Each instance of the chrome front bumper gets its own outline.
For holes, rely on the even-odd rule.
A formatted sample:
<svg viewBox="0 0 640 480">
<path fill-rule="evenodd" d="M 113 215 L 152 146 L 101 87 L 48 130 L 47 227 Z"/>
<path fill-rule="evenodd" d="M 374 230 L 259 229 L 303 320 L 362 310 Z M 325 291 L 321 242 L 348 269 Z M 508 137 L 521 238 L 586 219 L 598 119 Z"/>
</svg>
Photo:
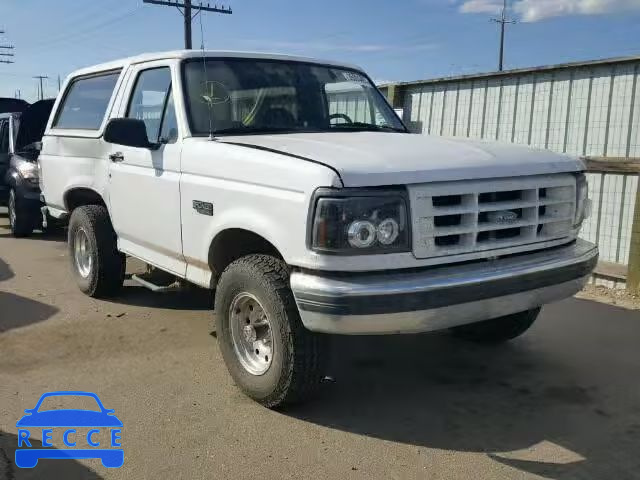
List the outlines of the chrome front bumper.
<svg viewBox="0 0 640 480">
<path fill-rule="evenodd" d="M 312 331 L 339 334 L 380 334 L 413 333 L 440 330 L 520 312 L 571 296 L 582 289 L 597 262 L 598 250 L 596 246 L 583 240 L 578 240 L 570 245 L 531 253 L 493 260 L 425 269 L 417 271 L 341 274 L 294 272 L 291 276 L 291 285 L 304 326 Z"/>
</svg>

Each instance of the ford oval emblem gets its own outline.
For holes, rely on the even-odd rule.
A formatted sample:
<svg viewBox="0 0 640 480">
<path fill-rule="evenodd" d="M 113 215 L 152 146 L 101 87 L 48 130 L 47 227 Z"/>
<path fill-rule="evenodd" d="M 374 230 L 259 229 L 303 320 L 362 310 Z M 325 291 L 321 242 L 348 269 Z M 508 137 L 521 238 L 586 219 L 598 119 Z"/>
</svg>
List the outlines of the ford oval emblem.
<svg viewBox="0 0 640 480">
<path fill-rule="evenodd" d="M 504 224 L 508 225 L 516 223 L 518 220 L 518 215 L 516 212 L 508 210 L 503 211 L 489 212 L 488 216 L 490 221 L 500 224 Z"/>
</svg>

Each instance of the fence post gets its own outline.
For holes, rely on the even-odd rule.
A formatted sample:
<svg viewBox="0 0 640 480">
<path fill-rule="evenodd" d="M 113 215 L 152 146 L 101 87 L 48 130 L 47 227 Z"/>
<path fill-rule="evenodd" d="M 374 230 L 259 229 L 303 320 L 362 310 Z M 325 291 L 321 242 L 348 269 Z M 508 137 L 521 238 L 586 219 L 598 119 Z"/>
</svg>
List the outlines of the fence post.
<svg viewBox="0 0 640 480">
<path fill-rule="evenodd" d="M 632 226 L 629 263 L 628 268 L 627 285 L 627 289 L 631 294 L 640 295 L 640 182 L 637 187 L 635 206 Z"/>
</svg>

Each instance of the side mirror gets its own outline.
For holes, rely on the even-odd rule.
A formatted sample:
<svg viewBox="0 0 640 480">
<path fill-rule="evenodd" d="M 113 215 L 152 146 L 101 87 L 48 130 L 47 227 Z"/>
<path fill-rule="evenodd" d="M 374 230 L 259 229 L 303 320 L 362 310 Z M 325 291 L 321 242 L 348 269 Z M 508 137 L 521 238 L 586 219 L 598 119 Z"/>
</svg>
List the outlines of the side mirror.
<svg viewBox="0 0 640 480">
<path fill-rule="evenodd" d="M 104 136 L 104 140 L 109 143 L 117 144 L 125 146 L 150 149 L 156 149 L 159 145 L 149 142 L 145 124 L 142 120 L 130 118 L 114 118 L 109 121 L 105 129 Z"/>
</svg>

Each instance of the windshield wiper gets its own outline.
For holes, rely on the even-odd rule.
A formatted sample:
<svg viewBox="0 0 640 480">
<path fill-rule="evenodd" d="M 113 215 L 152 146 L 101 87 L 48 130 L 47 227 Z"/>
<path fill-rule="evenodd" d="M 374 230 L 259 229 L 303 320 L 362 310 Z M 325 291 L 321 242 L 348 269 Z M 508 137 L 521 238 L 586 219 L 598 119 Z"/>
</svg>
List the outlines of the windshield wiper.
<svg viewBox="0 0 640 480">
<path fill-rule="evenodd" d="M 361 131 L 380 131 L 393 132 L 406 133 L 404 129 L 390 126 L 386 125 L 378 125 L 370 124 L 362 122 L 354 122 L 352 123 L 347 123 L 332 125 L 330 129 L 347 129 Z"/>
</svg>

